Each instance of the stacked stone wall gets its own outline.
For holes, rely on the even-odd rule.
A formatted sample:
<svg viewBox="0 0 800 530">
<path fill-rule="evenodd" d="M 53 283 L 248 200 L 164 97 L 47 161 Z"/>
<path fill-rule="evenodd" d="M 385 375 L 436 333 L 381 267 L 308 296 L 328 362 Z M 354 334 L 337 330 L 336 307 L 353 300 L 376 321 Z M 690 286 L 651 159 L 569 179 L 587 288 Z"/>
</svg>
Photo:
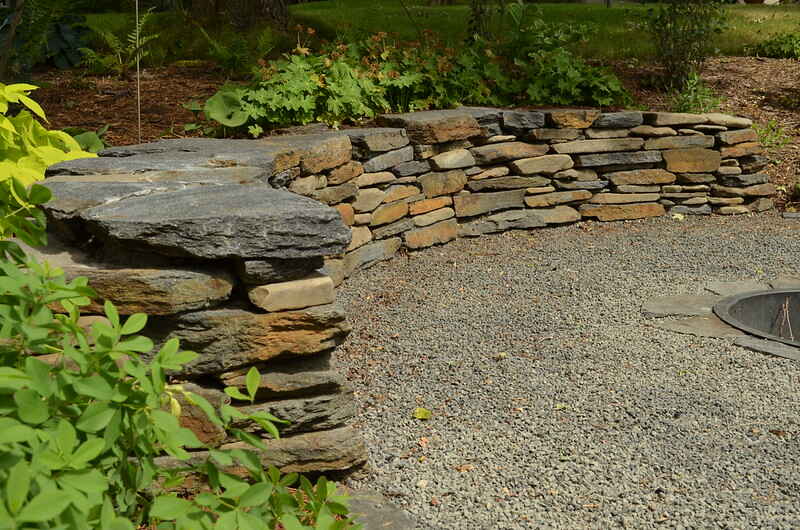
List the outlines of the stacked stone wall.
<svg viewBox="0 0 800 530">
<path fill-rule="evenodd" d="M 365 448 L 353 423 L 357 411 L 351 388 L 331 363 L 331 354 L 350 332 L 343 311 L 335 302 L 335 286 L 354 271 L 392 257 L 400 248 L 415 250 L 470 237 L 516 229 L 534 229 L 586 220 L 613 221 L 668 215 L 742 214 L 770 209 L 775 188 L 760 171 L 767 163 L 749 119 L 734 116 L 576 110 L 527 111 L 478 108 L 380 116 L 378 127 L 248 140 L 184 139 L 105 150 L 100 158 L 71 161 L 51 167 L 47 183 L 56 198 L 46 206 L 53 243 L 42 255 L 63 268 L 69 277 L 87 276 L 102 298 L 116 303 L 122 315 L 143 311 L 153 316 L 145 332 L 160 343 L 174 336 L 201 355 L 173 378 L 217 404 L 225 400 L 224 385 L 244 385 L 244 374 L 254 365 L 263 373 L 256 404 L 237 405 L 248 411 L 264 410 L 290 421 L 279 440 L 271 440 L 263 461 L 289 470 L 324 471 L 353 468 L 366 460 Z M 188 405 L 182 421 L 213 447 L 236 444 Z M 87 307 L 89 315 L 102 313 L 100 304 Z M 254 433 L 267 437 L 257 425 L 244 425 Z"/>
</svg>

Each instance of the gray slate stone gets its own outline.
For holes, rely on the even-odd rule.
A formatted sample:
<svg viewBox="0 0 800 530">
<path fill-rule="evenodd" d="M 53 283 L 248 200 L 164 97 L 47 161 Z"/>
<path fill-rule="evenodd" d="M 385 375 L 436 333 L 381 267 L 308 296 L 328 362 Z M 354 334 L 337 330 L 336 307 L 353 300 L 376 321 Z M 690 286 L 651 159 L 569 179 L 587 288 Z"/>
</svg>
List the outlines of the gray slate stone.
<svg viewBox="0 0 800 530">
<path fill-rule="evenodd" d="M 247 285 L 261 285 L 289 281 L 304 278 L 313 272 L 323 267 L 325 261 L 321 255 L 315 257 L 291 259 L 249 260 L 237 260 L 237 272 L 241 280 Z"/>
<path fill-rule="evenodd" d="M 684 319 L 676 320 L 664 320 L 651 323 L 650 325 L 657 328 L 678 333 L 704 337 L 723 338 L 740 337 L 745 333 L 726 324 L 714 315 L 708 315 L 704 316 L 696 316 Z"/>
<path fill-rule="evenodd" d="M 769 159 L 761 155 L 748 155 L 738 159 L 740 167 L 744 173 L 753 173 L 763 170 L 769 163 Z"/>
<path fill-rule="evenodd" d="M 545 115 L 543 112 L 529 111 L 502 111 L 502 127 L 514 135 L 522 135 L 526 133 L 531 129 L 540 128 L 544 126 L 545 122 Z"/>
<path fill-rule="evenodd" d="M 643 305 L 642 312 L 646 317 L 691 316 L 702 315 L 708 315 L 712 313 L 713 305 L 721 299 L 721 296 L 705 295 L 675 295 L 673 296 L 662 296 L 654 298 L 648 301 Z"/>
<path fill-rule="evenodd" d="M 680 205 L 674 206 L 668 211 L 672 214 L 697 215 L 711 215 L 712 211 L 711 207 L 707 204 L 701 204 L 703 205 L 696 206 Z"/>
<path fill-rule="evenodd" d="M 749 350 L 785 358 L 793 360 L 800 361 L 800 349 L 780 342 L 763 339 L 747 335 L 745 335 L 736 339 L 733 344 Z"/>
<path fill-rule="evenodd" d="M 662 155 L 660 151 L 638 151 L 636 152 L 624 152 L 578 155 L 575 158 L 578 166 L 584 167 L 631 165 L 657 163 L 662 161 Z"/>
<path fill-rule="evenodd" d="M 413 160 L 414 156 L 414 151 L 412 146 L 407 146 L 400 149 L 383 153 L 368 160 L 363 163 L 364 173 L 371 173 L 383 171 L 403 163 Z"/>
<path fill-rule="evenodd" d="M 550 180 L 546 178 L 537 176 L 533 177 L 507 176 L 501 177 L 469 181 L 467 185 L 472 191 L 503 190 L 546 186 L 550 184 Z"/>
<path fill-rule="evenodd" d="M 352 144 L 355 154 L 362 159 L 366 158 L 376 153 L 380 153 L 397 149 L 404 147 L 409 144 L 409 139 L 404 129 L 400 128 L 368 128 L 366 129 L 347 129 L 342 131 L 342 133 L 348 135 Z"/>
<path fill-rule="evenodd" d="M 564 190 L 577 190 L 581 189 L 590 190 L 596 190 L 606 188 L 609 182 L 605 180 L 587 181 L 567 181 L 553 180 L 557 189 Z"/>
<path fill-rule="evenodd" d="M 738 281 L 736 282 L 711 282 L 705 286 L 705 289 L 715 294 L 726 297 L 732 296 L 748 292 L 759 291 L 770 289 L 770 285 L 764 282 L 750 281 Z"/>
<path fill-rule="evenodd" d="M 621 129 L 635 127 L 641 125 L 643 122 L 643 115 L 641 112 L 631 111 L 624 111 L 622 112 L 603 113 L 593 122 L 592 127 L 596 128 L 617 129 Z"/>
<path fill-rule="evenodd" d="M 723 175 L 718 178 L 719 182 L 725 186 L 744 187 L 758 184 L 769 183 L 769 175 L 765 173 L 755 173 L 753 174 Z"/>
<path fill-rule="evenodd" d="M 79 216 L 91 232 L 103 240 L 111 240 L 166 255 L 214 259 L 235 257 L 257 259 L 271 258 L 292 259 L 336 254 L 344 251 L 350 240 L 350 231 L 342 222 L 338 212 L 313 200 L 284 191 L 261 186 L 228 185 L 192 188 L 140 197 L 133 197 L 80 211 Z"/>
<path fill-rule="evenodd" d="M 403 177 L 417 175 L 429 172 L 431 168 L 429 160 L 419 160 L 421 161 L 412 160 L 412 161 L 401 163 L 391 168 L 391 170 L 396 176 Z"/>
<path fill-rule="evenodd" d="M 413 519 L 405 512 L 390 502 L 379 492 L 367 490 L 348 491 L 349 498 L 350 516 L 355 517 L 357 523 L 361 524 L 364 530 L 415 530 L 417 526 Z"/>
<path fill-rule="evenodd" d="M 775 279 L 769 282 L 771 288 L 776 289 L 800 289 L 800 276 L 795 275 L 783 274 L 785 275 L 780 275 Z"/>
</svg>

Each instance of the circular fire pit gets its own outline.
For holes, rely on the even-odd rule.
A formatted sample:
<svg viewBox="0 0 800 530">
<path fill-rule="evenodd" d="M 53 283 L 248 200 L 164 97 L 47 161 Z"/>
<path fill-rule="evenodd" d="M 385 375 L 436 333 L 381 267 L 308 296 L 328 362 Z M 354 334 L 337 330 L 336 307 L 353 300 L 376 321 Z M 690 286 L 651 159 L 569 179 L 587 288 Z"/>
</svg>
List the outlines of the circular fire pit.
<svg viewBox="0 0 800 530">
<path fill-rule="evenodd" d="M 713 310 L 718 317 L 728 324 L 752 335 L 798 347 L 800 347 L 800 289 L 790 289 L 786 290 L 769 290 L 745 293 L 727 298 L 714 305 Z"/>
</svg>

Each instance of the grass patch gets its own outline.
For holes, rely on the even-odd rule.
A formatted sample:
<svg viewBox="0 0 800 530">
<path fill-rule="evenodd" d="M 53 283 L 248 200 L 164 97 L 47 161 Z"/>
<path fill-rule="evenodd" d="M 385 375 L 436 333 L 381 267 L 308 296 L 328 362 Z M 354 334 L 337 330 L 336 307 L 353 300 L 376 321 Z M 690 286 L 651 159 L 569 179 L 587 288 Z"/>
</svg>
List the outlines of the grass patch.
<svg viewBox="0 0 800 530">
<path fill-rule="evenodd" d="M 417 40 L 422 29 L 436 31 L 444 41 L 456 44 L 466 38 L 465 29 L 470 10 L 467 5 L 432 7 L 419 0 L 407 0 L 408 13 L 397 0 L 327 0 L 291 5 L 291 12 L 296 21 L 315 27 L 327 38 L 363 36 L 380 31 L 395 33 L 402 39 Z M 545 3 L 529 4 L 526 17 L 535 17 L 538 11 L 546 21 L 557 22 L 595 24 L 598 31 L 576 50 L 586 58 L 600 60 L 630 58 L 648 59 L 655 51 L 647 35 L 637 26 L 653 4 L 623 3 L 619 2 L 609 9 L 601 4 L 585 4 Z M 730 5 L 730 29 L 717 37 L 716 46 L 723 55 L 745 55 L 747 47 L 762 41 L 779 32 L 797 30 L 800 26 L 800 6 L 790 5 L 780 6 Z M 507 20 L 498 33 L 514 30 Z"/>
</svg>

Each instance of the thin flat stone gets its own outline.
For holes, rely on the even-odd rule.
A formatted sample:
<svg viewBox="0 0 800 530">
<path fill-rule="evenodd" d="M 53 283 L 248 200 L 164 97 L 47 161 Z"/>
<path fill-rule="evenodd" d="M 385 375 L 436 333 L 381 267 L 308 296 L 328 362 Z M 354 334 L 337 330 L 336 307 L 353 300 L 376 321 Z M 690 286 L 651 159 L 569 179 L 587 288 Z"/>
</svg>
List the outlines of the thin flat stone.
<svg viewBox="0 0 800 530">
<path fill-rule="evenodd" d="M 678 320 L 670 320 L 658 321 L 650 325 L 654 327 L 665 330 L 685 334 L 704 337 L 724 338 L 739 337 L 745 335 L 745 333 L 724 323 L 714 315 L 707 315 L 705 316 L 694 316 L 689 318 Z"/>
<path fill-rule="evenodd" d="M 712 282 L 704 286 L 706 290 L 721 296 L 734 296 L 742 293 L 766 290 L 770 289 L 770 285 L 764 282 L 750 281 L 739 281 L 735 282 Z"/>
<path fill-rule="evenodd" d="M 714 295 L 673 295 L 653 298 L 645 303 L 642 309 L 643 314 L 648 317 L 688 316 L 707 315 L 711 314 L 713 305 L 719 301 L 722 297 Z"/>
<path fill-rule="evenodd" d="M 800 289 L 800 276 L 790 275 L 785 274 L 783 275 L 779 275 L 776 279 L 769 282 L 771 288 L 776 289 Z"/>
<path fill-rule="evenodd" d="M 748 350 L 759 352 L 794 360 L 800 361 L 800 349 L 780 342 L 763 339 L 747 335 L 737 338 L 734 342 L 734 344 Z"/>
<path fill-rule="evenodd" d="M 405 512 L 390 502 L 378 492 L 370 490 L 357 490 L 357 491 L 348 492 L 350 513 L 347 515 L 355 518 L 356 522 L 362 525 L 365 530 L 376 530 L 380 529 L 395 530 L 413 530 L 418 527 L 411 517 Z"/>
</svg>

